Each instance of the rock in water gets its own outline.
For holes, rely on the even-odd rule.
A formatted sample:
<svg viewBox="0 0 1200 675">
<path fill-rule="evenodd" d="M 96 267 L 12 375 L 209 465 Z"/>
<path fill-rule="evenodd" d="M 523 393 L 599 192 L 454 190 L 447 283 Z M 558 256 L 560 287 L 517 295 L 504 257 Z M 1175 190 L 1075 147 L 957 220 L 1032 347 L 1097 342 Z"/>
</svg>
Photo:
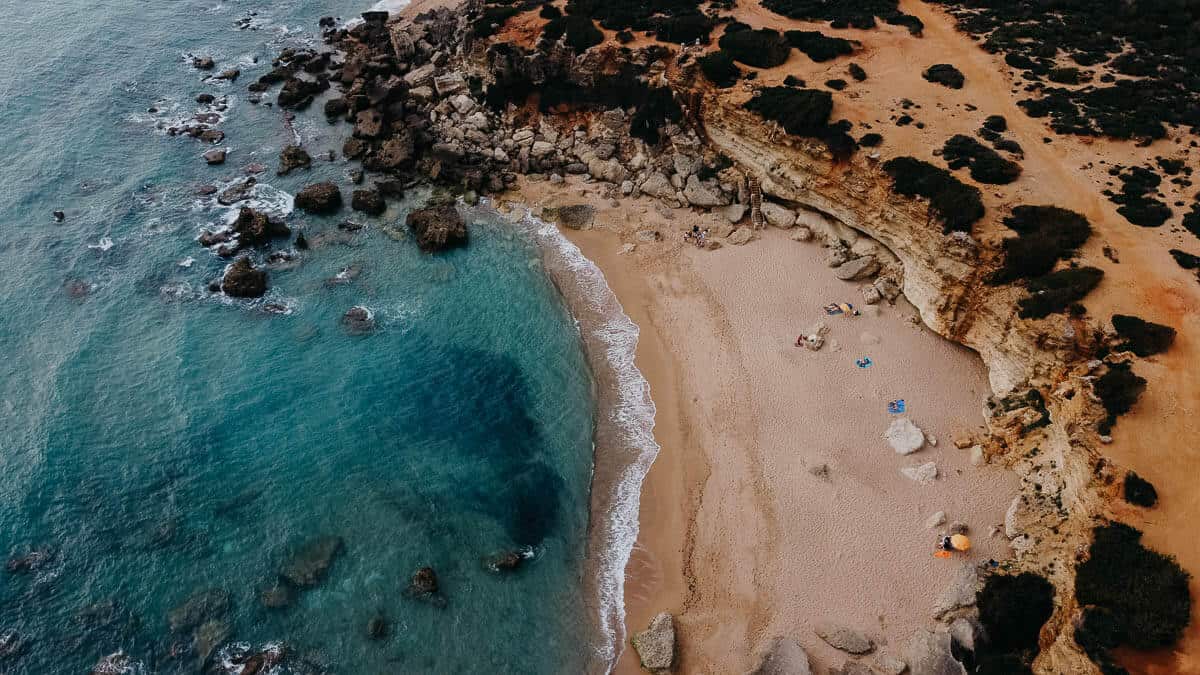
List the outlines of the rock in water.
<svg viewBox="0 0 1200 675">
<path fill-rule="evenodd" d="M 513 571 L 520 567 L 528 556 L 524 551 L 517 550 L 512 550 L 499 553 L 484 561 L 485 568 L 494 572 L 502 572 Z"/>
<path fill-rule="evenodd" d="M 226 270 L 220 286 L 222 292 L 231 297 L 248 298 L 262 297 L 265 293 L 267 288 L 267 275 L 265 271 L 254 268 L 248 257 L 242 257 L 230 265 Z"/>
<path fill-rule="evenodd" d="M 874 649 L 874 642 L 861 632 L 847 627 L 826 624 L 815 627 L 816 634 L 827 643 L 837 649 L 853 654 L 863 654 L 868 653 Z"/>
<path fill-rule="evenodd" d="M 299 548 L 280 570 L 280 576 L 300 588 L 313 587 L 322 580 L 338 554 L 343 550 L 344 542 L 340 536 L 321 536 L 307 542 Z"/>
<path fill-rule="evenodd" d="M 172 609 L 168 613 L 168 625 L 173 632 L 180 632 L 199 627 L 205 622 L 223 617 L 228 611 L 230 607 L 230 594 L 222 589 L 207 589 L 192 595 L 181 604 Z"/>
<path fill-rule="evenodd" d="M 373 315 L 369 309 L 361 306 L 355 306 L 350 309 L 343 315 L 342 322 L 347 332 L 352 335 L 361 335 L 371 332 L 375 326 Z"/>
<path fill-rule="evenodd" d="M 199 56 L 193 58 L 192 64 L 194 68 L 202 70 L 209 70 L 215 67 L 215 61 L 210 56 Z"/>
<path fill-rule="evenodd" d="M 910 420 L 906 418 L 898 418 L 891 423 L 884 435 L 885 438 L 897 454 L 908 455 L 920 449 L 925 444 L 925 437 L 922 431 Z"/>
<path fill-rule="evenodd" d="M 271 217 L 265 213 L 244 207 L 240 209 L 239 214 L 232 227 L 238 236 L 238 243 L 242 246 L 256 246 L 268 243 L 271 238 L 278 237 L 288 237 L 291 233 L 290 229 L 280 220 Z"/>
<path fill-rule="evenodd" d="M 926 484 L 930 483 L 936 479 L 938 475 L 938 470 L 935 462 L 928 462 L 915 467 L 905 467 L 901 469 L 901 473 L 906 477 L 921 484 Z"/>
<path fill-rule="evenodd" d="M 382 639 L 387 636 L 389 626 L 386 618 L 382 615 L 375 615 L 368 621 L 367 630 L 367 634 L 369 638 L 376 640 Z"/>
<path fill-rule="evenodd" d="M 301 168 L 310 168 L 312 160 L 310 156 L 303 148 L 294 145 L 290 145 L 283 148 L 280 153 L 280 166 L 277 172 L 278 175 L 286 175 L 294 169 Z"/>
<path fill-rule="evenodd" d="M 764 651 L 758 664 L 748 675 L 812 675 L 808 656 L 801 646 L 795 639 L 787 637 L 775 637 Z"/>
<path fill-rule="evenodd" d="M 219 148 L 214 148 L 204 152 L 203 157 L 208 165 L 220 165 L 225 162 L 227 154 L 226 150 Z"/>
<path fill-rule="evenodd" d="M 337 186 L 331 182 L 321 182 L 303 188 L 295 197 L 295 206 L 311 213 L 325 214 L 336 212 L 342 205 L 342 196 Z"/>
<path fill-rule="evenodd" d="M 360 189 L 353 191 L 351 205 L 354 210 L 374 215 L 381 215 L 386 209 L 386 205 L 380 192 L 373 189 Z"/>
<path fill-rule="evenodd" d="M 409 214 L 406 223 L 415 234 L 419 248 L 427 252 L 435 252 L 465 245 L 469 236 L 463 219 L 453 204 L 446 204 L 419 209 Z"/>
<path fill-rule="evenodd" d="M 410 593 L 415 596 L 430 596 L 438 594 L 438 582 L 436 574 L 432 567 L 425 566 L 418 569 L 412 575 L 408 589 Z"/>
<path fill-rule="evenodd" d="M 282 609 L 287 607 L 292 603 L 295 594 L 292 587 L 281 583 L 277 583 L 272 587 L 262 590 L 259 597 L 263 607 L 270 609 Z"/>
<path fill-rule="evenodd" d="M 675 647 L 675 632 L 672 614 L 664 612 L 659 614 L 652 619 L 647 629 L 634 635 L 631 641 L 639 656 L 641 665 L 653 673 L 666 673 L 673 667 Z"/>
<path fill-rule="evenodd" d="M 197 670 L 203 673 L 213 652 L 232 635 L 232 630 L 227 622 L 216 620 L 210 620 L 201 625 L 196 631 L 193 644 L 197 657 Z"/>
</svg>

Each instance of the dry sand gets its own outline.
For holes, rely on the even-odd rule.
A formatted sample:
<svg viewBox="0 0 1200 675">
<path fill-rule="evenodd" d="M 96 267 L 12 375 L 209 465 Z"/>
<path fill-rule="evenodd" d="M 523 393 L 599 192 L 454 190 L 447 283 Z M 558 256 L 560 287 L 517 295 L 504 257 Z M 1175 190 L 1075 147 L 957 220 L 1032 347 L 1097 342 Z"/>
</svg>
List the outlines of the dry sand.
<svg viewBox="0 0 1200 675">
<path fill-rule="evenodd" d="M 603 205 L 595 231 L 566 233 L 603 271 L 627 312 L 643 330 L 638 363 L 650 382 L 658 413 L 656 436 L 663 449 L 643 489 L 640 541 L 628 568 L 627 605 L 630 631 L 637 631 L 659 610 L 677 613 L 683 672 L 737 672 L 750 666 L 754 649 L 776 635 L 796 636 L 820 665 L 839 666 L 846 657 L 821 642 L 811 630 L 821 620 L 862 629 L 880 642 L 899 647 L 913 630 L 930 622 L 933 605 L 960 565 L 1008 555 L 1003 539 L 988 536 L 1016 492 L 1016 476 L 996 466 L 972 467 L 967 452 L 950 444 L 951 435 L 982 430 L 982 403 L 990 391 L 978 357 L 915 324 L 915 310 L 905 303 L 883 307 L 878 316 L 826 317 L 820 308 L 829 301 L 858 299 L 856 284 L 835 280 L 819 244 L 791 242 L 787 234 L 773 229 L 748 245 L 704 252 L 682 243 L 679 234 L 694 222 L 715 223 L 718 216 L 676 211 L 669 221 L 649 201 L 625 199 L 618 208 L 592 194 L 585 200 Z M 906 398 L 912 419 L 940 442 L 906 458 L 895 454 L 881 436 L 892 418 L 884 407 L 892 398 Z M 924 524 L 936 510 L 970 526 L 976 547 L 969 557 L 948 562 L 931 557 L 936 533 Z M 532 205 L 583 202 L 578 187 L 533 183 L 521 189 L 522 199 Z M 795 337 L 818 321 L 830 327 L 827 346 L 816 354 L 794 346 Z M 935 460 L 941 476 L 932 485 L 919 485 L 900 474 L 900 468 Z M 618 671 L 637 672 L 636 656 L 628 652 Z M 638 230 L 659 230 L 663 241 L 640 241 Z M 864 371 L 853 361 L 869 355 L 876 364 Z M 635 253 L 618 254 L 623 242 L 637 242 Z M 827 464 L 827 478 L 811 472 Z"/>
</svg>

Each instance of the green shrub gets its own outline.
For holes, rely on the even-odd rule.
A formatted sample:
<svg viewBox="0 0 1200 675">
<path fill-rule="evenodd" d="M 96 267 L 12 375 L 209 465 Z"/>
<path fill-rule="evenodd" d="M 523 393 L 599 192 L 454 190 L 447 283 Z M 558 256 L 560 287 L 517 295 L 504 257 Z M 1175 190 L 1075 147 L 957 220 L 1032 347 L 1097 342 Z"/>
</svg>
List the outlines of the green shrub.
<svg viewBox="0 0 1200 675">
<path fill-rule="evenodd" d="M 783 64 L 790 54 L 791 49 L 789 44 L 779 32 L 771 29 L 761 29 L 757 30 L 739 30 L 732 33 L 726 32 L 719 41 L 719 46 L 736 60 L 747 65 L 759 68 L 772 68 Z"/>
<path fill-rule="evenodd" d="M 942 156 L 952 170 L 969 166 L 971 177 L 978 182 L 989 184 L 1007 184 L 1016 180 L 1022 172 L 1019 165 L 1002 157 L 993 150 L 983 145 L 970 136 L 958 134 L 948 139 L 943 146 Z"/>
<path fill-rule="evenodd" d="M 854 49 L 853 43 L 846 39 L 827 36 L 818 31 L 807 31 L 794 30 L 784 33 L 789 44 L 805 54 L 812 60 L 816 62 L 825 62 L 841 56 L 853 53 Z"/>
<path fill-rule="evenodd" d="M 1112 316 L 1112 324 L 1117 334 L 1125 340 L 1119 345 L 1118 349 L 1131 351 L 1138 356 L 1143 358 L 1164 352 L 1170 347 L 1176 337 L 1176 331 L 1171 327 L 1147 321 L 1135 316 L 1117 314 Z"/>
<path fill-rule="evenodd" d="M 1155 506 L 1158 498 L 1157 492 L 1153 485 L 1132 471 L 1127 471 L 1124 482 L 1124 498 L 1129 503 L 1148 508 Z"/>
<path fill-rule="evenodd" d="M 995 284 L 1011 283 L 1020 279 L 1030 279 L 1050 273 L 1058 261 L 1070 258 L 1089 238 L 1092 230 L 1089 221 L 1080 214 L 1054 206 L 1037 206 L 1021 205 L 1013 208 L 1012 215 L 1004 219 L 1004 224 L 1017 233 L 1019 237 L 1006 239 L 1002 243 L 1004 254 L 1003 267 L 990 277 L 989 282 Z"/>
<path fill-rule="evenodd" d="M 864 81 L 868 78 L 866 71 L 858 63 L 850 63 L 847 68 L 850 75 L 857 81 Z"/>
<path fill-rule="evenodd" d="M 699 67 L 706 78 L 719 88 L 727 88 L 733 86 L 741 76 L 741 71 L 734 63 L 733 56 L 722 50 L 702 56 L 698 60 Z"/>
<path fill-rule="evenodd" d="M 1019 300 L 1019 317 L 1024 318 L 1041 318 L 1063 311 L 1084 297 L 1099 284 L 1103 277 L 1103 271 L 1093 267 L 1082 267 L 1060 270 L 1028 281 L 1027 286 L 1030 296 Z"/>
<path fill-rule="evenodd" d="M 539 17 L 550 20 L 558 18 L 562 16 L 562 11 L 556 6 L 547 4 L 542 6 L 539 12 Z"/>
<path fill-rule="evenodd" d="M 1111 612 L 1111 624 L 1102 633 L 1098 628 L 1087 635 L 1096 639 L 1102 644 L 1118 643 L 1138 649 L 1155 649 L 1171 646 L 1179 640 L 1190 619 L 1192 601 L 1189 589 L 1189 576 L 1172 557 L 1145 548 L 1140 541 L 1142 532 L 1120 522 L 1096 528 L 1088 559 L 1077 567 L 1076 598 L 1081 606 L 1093 606 Z"/>
<path fill-rule="evenodd" d="M 1145 379 L 1135 374 L 1129 363 L 1115 363 L 1109 365 L 1108 370 L 1094 381 L 1093 386 L 1095 392 L 1109 416 L 1102 422 L 1099 429 L 1100 433 L 1108 435 L 1117 418 L 1129 411 L 1144 391 L 1147 383 Z"/>
<path fill-rule="evenodd" d="M 1200 256 L 1194 255 L 1178 249 L 1170 249 L 1169 252 L 1179 266 L 1188 270 L 1200 269 Z"/>
<path fill-rule="evenodd" d="M 893 179 L 893 188 L 897 193 L 908 196 L 920 196 L 929 200 L 931 214 L 942 221 L 944 232 L 958 231 L 971 232 L 971 226 L 983 216 L 984 208 L 979 189 L 964 184 L 947 171 L 924 161 L 909 157 L 899 157 L 888 161 L 883 166 L 884 171 Z"/>
<path fill-rule="evenodd" d="M 755 112 L 765 119 L 772 120 L 780 124 L 788 134 L 821 139 L 837 160 L 848 158 L 857 146 L 849 136 L 850 124 L 844 120 L 834 124 L 829 123 L 833 105 L 831 94 L 825 91 L 778 86 L 765 88 L 743 105 L 745 109 Z"/>
<path fill-rule="evenodd" d="M 950 64 L 935 64 L 926 69 L 921 75 L 925 80 L 945 86 L 954 89 L 961 89 L 965 83 L 965 77 L 957 68 Z"/>
</svg>

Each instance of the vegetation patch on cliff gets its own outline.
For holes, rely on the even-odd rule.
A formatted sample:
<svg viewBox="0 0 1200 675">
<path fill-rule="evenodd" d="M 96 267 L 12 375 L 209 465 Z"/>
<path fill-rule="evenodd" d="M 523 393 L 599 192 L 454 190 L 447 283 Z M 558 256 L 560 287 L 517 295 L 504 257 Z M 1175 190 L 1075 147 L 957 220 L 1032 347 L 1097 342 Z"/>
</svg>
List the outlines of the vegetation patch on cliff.
<svg viewBox="0 0 1200 675">
<path fill-rule="evenodd" d="M 756 30 L 745 27 L 730 32 L 731 25 L 718 43 L 722 50 L 741 63 L 758 68 L 771 68 L 784 64 L 790 55 L 791 47 L 786 39 L 777 31 L 770 29 L 762 29 Z"/>
<path fill-rule="evenodd" d="M 829 124 L 833 106 L 831 93 L 825 91 L 784 87 L 765 87 L 756 96 L 745 103 L 744 107 L 766 119 L 776 122 L 790 135 L 822 139 L 836 158 L 844 158 L 851 154 L 856 144 L 848 135 L 848 123 Z"/>
<path fill-rule="evenodd" d="M 543 27 L 543 49 L 565 36 L 565 43 L 573 49 L 576 54 L 581 54 L 591 47 L 602 43 L 604 39 L 603 33 L 597 28 L 589 17 L 571 14 L 552 19 Z"/>
<path fill-rule="evenodd" d="M 1053 615 L 1055 587 L 1042 576 L 1027 572 L 1016 575 L 991 575 L 977 595 L 980 621 L 983 625 L 988 640 L 976 652 L 977 669 L 973 672 L 1025 672 L 1039 652 L 1038 638 L 1042 625 Z M 1008 669 L 996 670 L 1003 663 Z"/>
<path fill-rule="evenodd" d="M 790 45 L 802 52 L 815 62 L 825 62 L 854 52 L 854 45 L 851 41 L 841 38 L 827 36 L 818 31 L 789 30 L 784 34 Z"/>
<path fill-rule="evenodd" d="M 1146 321 L 1136 316 L 1116 314 L 1112 316 L 1111 321 L 1114 329 L 1122 340 L 1116 349 L 1130 351 L 1143 358 L 1164 352 L 1170 347 L 1176 336 L 1176 330 L 1168 326 Z"/>
<path fill-rule="evenodd" d="M 923 197 L 929 200 L 930 216 L 940 220 L 946 233 L 953 231 L 970 232 L 973 224 L 981 218 L 985 211 L 978 188 L 964 184 L 947 171 L 924 161 L 909 157 L 897 157 L 883 164 L 884 171 L 893 179 L 894 192 L 911 197 Z"/>
<path fill-rule="evenodd" d="M 1125 477 L 1123 488 L 1124 498 L 1129 503 L 1148 508 L 1155 506 L 1158 498 L 1157 491 L 1151 483 L 1132 471 L 1128 471 Z"/>
<path fill-rule="evenodd" d="M 700 11 L 698 0 L 569 0 L 566 6 L 567 13 L 597 20 L 606 29 L 617 31 L 624 29 L 639 31 L 653 31 L 659 40 L 678 44 L 691 43 L 697 40 L 707 43 L 713 26 L 712 21 Z"/>
<path fill-rule="evenodd" d="M 946 140 L 943 149 L 943 156 L 952 170 L 969 166 L 971 177 L 978 182 L 989 184 L 1008 184 L 1016 180 L 1021 175 L 1021 167 L 1015 162 L 1005 159 L 993 150 L 983 145 L 970 136 L 958 134 Z"/>
<path fill-rule="evenodd" d="M 1100 424 L 1098 429 L 1101 434 L 1108 436 L 1118 417 L 1128 412 L 1140 397 L 1146 387 L 1147 381 L 1134 373 L 1129 363 L 1115 363 L 1109 365 L 1108 370 L 1094 381 L 1093 386 L 1095 393 L 1100 399 L 1104 408 L 1108 415 Z"/>
<path fill-rule="evenodd" d="M 1162 179 L 1158 174 L 1148 168 L 1135 166 L 1123 171 L 1118 168 L 1111 169 L 1109 174 L 1115 176 L 1122 182 L 1122 192 L 1114 193 L 1108 190 L 1104 192 L 1111 201 L 1120 205 L 1117 211 L 1130 222 L 1141 227 L 1160 227 L 1173 215 L 1168 205 L 1154 198 Z"/>
<path fill-rule="evenodd" d="M 1019 310 L 1018 315 L 1022 318 L 1044 318 L 1054 313 L 1058 313 L 1070 308 L 1094 289 L 1103 278 L 1103 271 L 1094 267 L 1079 267 L 1060 270 L 1028 281 L 1026 285 L 1029 296 L 1018 301 Z"/>
<path fill-rule="evenodd" d="M 1013 208 L 1012 215 L 1003 220 L 1006 226 L 1018 233 L 1018 237 L 1005 239 L 1002 244 L 1005 259 L 1002 268 L 992 275 L 989 281 L 994 284 L 1010 283 L 1022 279 L 1032 279 L 1050 273 L 1058 261 L 1070 258 L 1090 237 L 1092 230 L 1089 222 L 1080 214 L 1054 206 L 1035 206 L 1021 205 Z"/>
<path fill-rule="evenodd" d="M 1094 537 L 1087 560 L 1077 566 L 1076 599 L 1085 609 L 1084 619 L 1076 631 L 1076 640 L 1094 658 L 1119 645 L 1127 645 L 1136 649 L 1153 649 L 1171 646 L 1178 641 L 1189 621 L 1192 602 L 1188 586 L 1189 576 L 1173 558 L 1146 548 L 1140 543 L 1142 532 L 1125 524 L 1116 522 L 1094 529 Z"/>
<path fill-rule="evenodd" d="M 940 84 L 952 89 L 961 89 L 965 83 L 965 77 L 956 67 L 950 64 L 936 64 L 929 67 L 922 73 L 922 77 L 929 82 Z"/>
<path fill-rule="evenodd" d="M 920 35 L 923 28 L 922 22 L 916 17 L 902 13 L 898 8 L 898 0 L 764 0 L 763 6 L 775 13 L 794 19 L 814 21 L 829 21 L 832 28 L 845 28 L 849 27 L 868 29 L 876 26 L 876 16 L 889 24 L 904 26 L 915 35 Z"/>
<path fill-rule="evenodd" d="M 723 50 L 707 54 L 697 59 L 701 71 L 707 79 L 719 88 L 727 88 L 733 86 L 740 79 L 742 72 L 735 64 L 732 56 Z"/>
</svg>

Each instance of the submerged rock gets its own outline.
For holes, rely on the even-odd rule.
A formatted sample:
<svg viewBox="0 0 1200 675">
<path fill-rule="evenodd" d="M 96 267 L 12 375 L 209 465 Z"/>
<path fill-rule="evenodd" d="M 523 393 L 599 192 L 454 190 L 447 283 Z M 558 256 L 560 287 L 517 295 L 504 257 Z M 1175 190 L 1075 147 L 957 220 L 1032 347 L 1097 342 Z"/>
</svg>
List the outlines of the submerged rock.
<svg viewBox="0 0 1200 675">
<path fill-rule="evenodd" d="M 414 211 L 408 215 L 406 222 L 415 235 L 420 249 L 427 252 L 436 252 L 467 244 L 468 235 L 464 220 L 454 205 L 449 204 L 428 207 Z"/>
<path fill-rule="evenodd" d="M 275 585 L 260 592 L 259 599 L 263 607 L 270 609 L 282 609 L 291 605 L 295 597 L 295 593 L 292 587 L 285 584 L 275 584 Z"/>
<path fill-rule="evenodd" d="M 279 219 L 273 218 L 267 214 L 250 208 L 242 207 L 232 227 L 233 231 L 238 235 L 238 243 L 243 246 L 256 246 L 266 244 L 273 238 L 290 236 L 291 230 Z"/>
<path fill-rule="evenodd" d="M 6 564 L 6 570 L 11 574 L 24 573 L 35 571 L 43 566 L 53 560 L 55 554 L 53 550 L 45 547 L 33 549 L 23 554 L 15 555 L 9 558 Z"/>
<path fill-rule="evenodd" d="M 354 210 L 373 215 L 381 215 L 386 209 L 386 204 L 380 192 L 373 189 L 361 189 L 353 191 L 352 196 L 351 205 Z"/>
<path fill-rule="evenodd" d="M 484 561 L 484 567 L 490 571 L 499 572 L 514 571 L 520 567 L 526 559 L 532 557 L 532 552 L 525 550 L 511 550 L 499 553 Z"/>
<path fill-rule="evenodd" d="M 432 567 L 425 566 L 417 569 L 412 575 L 408 589 L 410 594 L 419 597 L 437 595 L 439 588 L 436 573 Z"/>
<path fill-rule="evenodd" d="M 343 538 L 336 536 L 320 536 L 303 544 L 282 567 L 280 571 L 280 576 L 300 588 L 312 587 L 321 582 L 337 555 L 343 550 L 344 545 Z"/>
<path fill-rule="evenodd" d="M 19 656 L 25 653 L 30 647 L 30 641 L 22 635 L 15 631 L 11 630 L 0 632 L 0 660 L 7 659 Z"/>
<path fill-rule="evenodd" d="M 295 206 L 308 212 L 322 214 L 335 212 L 342 207 L 342 196 L 337 186 L 331 182 L 321 182 L 303 188 L 295 197 Z"/>
<path fill-rule="evenodd" d="M 218 195 L 218 203 L 225 206 L 231 206 L 241 201 L 247 200 L 252 197 L 253 190 L 257 183 L 257 180 L 251 176 L 227 188 Z"/>
<path fill-rule="evenodd" d="M 169 629 L 174 632 L 181 632 L 196 628 L 208 621 L 220 618 L 226 615 L 230 608 L 230 594 L 222 589 L 207 589 L 192 595 L 179 605 L 169 611 L 167 616 Z"/>
<path fill-rule="evenodd" d="M 376 640 L 385 638 L 388 634 L 389 626 L 387 618 L 380 614 L 372 617 L 368 622 L 367 627 L 367 634 L 369 638 Z"/>
<path fill-rule="evenodd" d="M 646 630 L 635 634 L 631 640 L 633 647 L 637 650 L 642 666 L 654 673 L 664 673 L 670 671 L 674 664 L 675 642 L 675 632 L 673 618 L 670 613 L 663 612 L 654 617 Z"/>
<path fill-rule="evenodd" d="M 263 297 L 267 288 L 267 275 L 265 271 L 253 267 L 248 257 L 241 257 L 227 268 L 220 285 L 221 291 L 230 297 L 247 298 Z"/>
<path fill-rule="evenodd" d="M 220 620 L 210 620 L 201 625 L 197 630 L 194 637 L 193 647 L 197 656 L 197 670 L 204 671 L 214 651 L 232 636 L 232 628 L 227 622 Z"/>
</svg>

